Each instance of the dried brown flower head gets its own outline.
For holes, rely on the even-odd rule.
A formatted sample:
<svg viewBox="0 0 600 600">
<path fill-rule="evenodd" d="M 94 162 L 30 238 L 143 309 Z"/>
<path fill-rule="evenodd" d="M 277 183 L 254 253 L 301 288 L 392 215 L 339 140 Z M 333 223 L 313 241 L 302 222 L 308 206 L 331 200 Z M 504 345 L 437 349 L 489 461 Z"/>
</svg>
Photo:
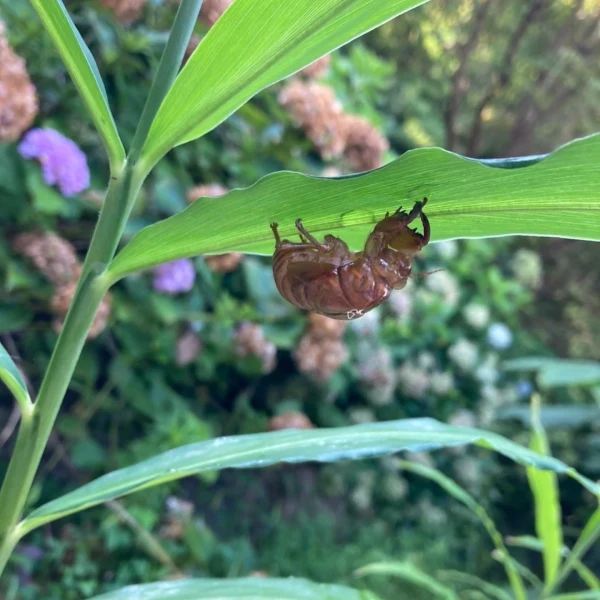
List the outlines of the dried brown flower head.
<svg viewBox="0 0 600 600">
<path fill-rule="evenodd" d="M 176 344 L 175 352 L 177 365 L 182 366 L 188 365 L 194 361 L 202 349 L 202 344 L 197 334 L 190 330 L 180 336 Z"/>
<path fill-rule="evenodd" d="M 281 105 L 285 107 L 297 124 L 317 147 L 324 158 L 333 158 L 341 156 L 344 150 L 346 141 L 343 130 L 340 126 L 340 116 L 342 112 L 342 106 L 330 87 L 314 82 L 304 82 L 295 78 L 281 90 L 278 98 Z"/>
<path fill-rule="evenodd" d="M 331 60 L 330 55 L 325 55 L 307 66 L 301 70 L 298 74 L 300 76 L 309 79 L 318 79 L 324 77 L 327 73 L 329 69 Z"/>
<path fill-rule="evenodd" d="M 273 417 L 268 421 L 268 429 L 271 431 L 276 431 L 290 429 L 313 429 L 314 426 L 308 417 L 304 413 L 292 411 L 289 411 Z"/>
<path fill-rule="evenodd" d="M 207 265 L 212 271 L 220 273 L 227 273 L 235 270 L 243 258 L 244 255 L 241 253 L 233 252 L 224 254 L 207 256 L 204 258 Z"/>
<path fill-rule="evenodd" d="M 13 246 L 16 251 L 30 259 L 38 270 L 51 282 L 57 285 L 66 283 L 77 277 L 79 272 L 79 260 L 72 244 L 54 233 L 43 233 L 29 232 L 18 235 L 13 242 Z"/>
<path fill-rule="evenodd" d="M 277 349 L 274 343 L 265 339 L 264 333 L 260 325 L 247 322 L 243 322 L 238 328 L 235 335 L 235 346 L 236 354 L 241 357 L 255 356 L 261 359 L 263 367 L 263 373 L 267 374 L 273 371 L 276 366 L 276 355 Z"/>
<path fill-rule="evenodd" d="M 218 183 L 212 183 L 210 184 L 200 184 L 189 189 L 186 195 L 186 199 L 190 204 L 202 197 L 219 197 L 228 193 L 229 189 Z"/>
<path fill-rule="evenodd" d="M 326 338 L 336 339 L 340 339 L 343 335 L 346 328 L 347 322 L 327 317 L 318 313 L 309 313 L 308 319 L 309 325 L 308 334 L 315 340 Z"/>
<path fill-rule="evenodd" d="M 58 316 L 54 321 L 54 327 L 57 332 L 61 330 L 66 315 L 74 297 L 77 285 L 77 281 L 73 281 L 57 286 L 53 297 L 50 304 L 50 309 Z M 106 294 L 101 303 L 95 316 L 87 336 L 88 339 L 94 339 L 105 329 L 107 325 L 111 307 L 111 298 L 110 294 Z"/>
<path fill-rule="evenodd" d="M 36 90 L 30 79 L 24 60 L 14 52 L 8 43 L 5 34 L 5 24 L 0 20 L 0 142 L 14 142 L 30 127 L 38 112 L 38 99 Z"/>
<path fill-rule="evenodd" d="M 101 5 L 113 12 L 117 20 L 124 24 L 130 24 L 140 19 L 142 15 L 143 10 L 146 0 L 99 0 Z"/>
<path fill-rule="evenodd" d="M 342 340 L 329 338 L 316 339 L 310 335 L 305 335 L 301 340 L 294 352 L 294 358 L 299 371 L 322 382 L 328 381 L 336 370 L 347 360 L 349 355 L 348 350 Z"/>
<path fill-rule="evenodd" d="M 353 171 L 360 172 L 374 169 L 380 167 L 383 163 L 383 155 L 389 148 L 389 144 L 386 138 L 366 120 L 361 117 L 353 115 L 344 115 L 341 120 L 341 126 L 346 141 L 344 151 L 344 155 Z"/>
<path fill-rule="evenodd" d="M 204 0 L 200 13 L 200 18 L 203 22 L 211 28 L 234 0 Z"/>
</svg>

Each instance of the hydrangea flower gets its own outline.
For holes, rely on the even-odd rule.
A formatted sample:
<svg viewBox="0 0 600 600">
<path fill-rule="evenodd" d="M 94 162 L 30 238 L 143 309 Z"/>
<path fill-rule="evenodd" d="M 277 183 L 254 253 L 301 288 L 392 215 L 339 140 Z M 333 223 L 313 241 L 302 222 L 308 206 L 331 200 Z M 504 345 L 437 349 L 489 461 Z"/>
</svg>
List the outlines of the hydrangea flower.
<svg viewBox="0 0 600 600">
<path fill-rule="evenodd" d="M 488 343 L 494 348 L 499 350 L 503 350 L 508 348 L 512 345 L 513 339 L 512 333 L 508 327 L 501 323 L 495 323 L 489 326 L 487 334 Z"/>
<path fill-rule="evenodd" d="M 512 269 L 518 281 L 527 286 L 533 289 L 537 289 L 541 286 L 543 277 L 543 267 L 541 258 L 536 252 L 526 249 L 520 249 L 515 254 L 511 264 Z"/>
<path fill-rule="evenodd" d="M 72 197 L 89 187 L 90 177 L 86 156 L 74 142 L 53 129 L 34 128 L 28 132 L 18 146 L 18 150 L 22 157 L 28 159 L 37 159 L 41 164 L 44 181 L 49 185 L 56 185 L 63 197 Z"/>
<path fill-rule="evenodd" d="M 500 374 L 497 366 L 498 364 L 498 355 L 494 354 L 487 355 L 484 361 L 479 364 L 475 371 L 475 378 L 483 384 L 494 384 L 498 381 Z"/>
<path fill-rule="evenodd" d="M 355 408 L 349 410 L 348 415 L 349 420 L 355 424 L 359 424 L 375 422 L 377 419 L 375 413 L 371 410 L 367 408 Z"/>
<path fill-rule="evenodd" d="M 435 245 L 436 250 L 441 258 L 447 261 L 451 261 L 458 255 L 459 249 L 458 244 L 456 240 L 446 240 L 448 241 L 441 242 Z"/>
<path fill-rule="evenodd" d="M 459 409 L 454 413 L 452 414 L 448 420 L 448 424 L 459 427 L 476 427 L 477 423 L 477 418 L 475 414 L 471 411 L 466 409 Z"/>
<path fill-rule="evenodd" d="M 430 376 L 430 388 L 433 393 L 439 396 L 443 396 L 453 392 L 455 385 L 453 375 L 448 372 L 433 372 Z"/>
<path fill-rule="evenodd" d="M 430 386 L 430 379 L 426 371 L 417 367 L 414 363 L 408 361 L 403 363 L 398 372 L 398 384 L 403 393 L 410 398 L 420 399 L 424 398 Z"/>
<path fill-rule="evenodd" d="M 387 475 L 383 481 L 383 490 L 388 500 L 395 502 L 402 500 L 407 496 L 409 489 L 408 483 L 403 477 L 396 475 Z"/>
<path fill-rule="evenodd" d="M 476 329 L 482 329 L 489 323 L 489 308 L 484 305 L 476 303 L 469 303 L 463 308 L 462 313 L 465 320 L 470 326 Z"/>
<path fill-rule="evenodd" d="M 448 348 L 448 356 L 451 361 L 464 371 L 468 371 L 474 367 L 478 360 L 478 353 L 477 346 L 468 340 L 466 339 L 460 339 Z"/>
<path fill-rule="evenodd" d="M 192 261 L 188 259 L 182 259 L 160 265 L 154 271 L 153 289 L 157 292 L 170 295 L 175 295 L 180 293 L 187 292 L 193 287 L 196 275 L 194 265 Z"/>
<path fill-rule="evenodd" d="M 394 290 L 390 295 L 388 301 L 388 305 L 390 309 L 398 319 L 409 319 L 412 309 L 412 297 L 410 292 L 405 288 L 402 290 Z"/>
<path fill-rule="evenodd" d="M 441 271 L 427 278 L 425 284 L 428 289 L 440 295 L 443 299 L 445 303 L 452 307 L 455 306 L 460 298 L 460 290 L 459 285 L 455 277 L 446 271 Z"/>
</svg>

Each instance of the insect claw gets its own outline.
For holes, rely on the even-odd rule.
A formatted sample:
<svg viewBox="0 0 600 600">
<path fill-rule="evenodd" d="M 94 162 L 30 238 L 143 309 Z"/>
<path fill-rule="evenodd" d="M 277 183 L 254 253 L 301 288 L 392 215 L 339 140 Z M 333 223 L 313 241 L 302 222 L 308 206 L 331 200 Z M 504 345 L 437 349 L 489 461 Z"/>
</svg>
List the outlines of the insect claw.
<svg viewBox="0 0 600 600">
<path fill-rule="evenodd" d="M 270 224 L 271 228 L 275 237 L 276 247 L 280 245 L 281 244 L 281 240 L 280 236 L 278 232 L 278 222 L 274 222 Z"/>
</svg>

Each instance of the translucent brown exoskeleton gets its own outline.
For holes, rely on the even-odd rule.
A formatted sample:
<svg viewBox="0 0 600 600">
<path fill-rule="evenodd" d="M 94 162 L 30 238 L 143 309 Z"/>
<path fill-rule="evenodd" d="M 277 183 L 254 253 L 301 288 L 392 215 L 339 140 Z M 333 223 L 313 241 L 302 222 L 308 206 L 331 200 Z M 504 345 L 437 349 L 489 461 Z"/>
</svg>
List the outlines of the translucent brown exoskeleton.
<svg viewBox="0 0 600 600">
<path fill-rule="evenodd" d="M 273 260 L 273 274 L 278 289 L 283 297 L 298 308 L 316 312 L 335 319 L 348 320 L 359 317 L 381 304 L 388 298 L 392 290 L 404 288 L 411 273 L 413 256 L 429 243 L 430 237 L 430 224 L 423 210 L 428 198 L 416 203 L 410 212 L 403 211 L 401 206 L 392 216 L 388 212 L 368 236 L 363 251 L 353 253 L 339 237 L 327 234 L 321 243 L 305 229 L 300 218 L 295 224 L 301 239 L 300 244 L 279 238 L 278 223 L 271 224 L 276 244 Z M 422 221 L 423 234 L 407 226 L 418 218 Z"/>
</svg>

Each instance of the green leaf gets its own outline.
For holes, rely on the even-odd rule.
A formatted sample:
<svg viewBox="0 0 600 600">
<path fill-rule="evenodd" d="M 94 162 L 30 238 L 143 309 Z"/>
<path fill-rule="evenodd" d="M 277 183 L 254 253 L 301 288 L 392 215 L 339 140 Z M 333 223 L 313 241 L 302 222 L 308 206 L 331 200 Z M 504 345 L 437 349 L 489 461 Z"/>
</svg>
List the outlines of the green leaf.
<svg viewBox="0 0 600 600">
<path fill-rule="evenodd" d="M 374 594 L 338 585 L 320 584 L 297 578 L 278 579 L 253 577 L 247 578 L 218 580 L 214 579 L 194 579 L 130 586 L 92 598 L 91 600 L 162 600 L 166 598 L 170 600 L 297 600 L 377 600 Z"/>
<path fill-rule="evenodd" d="M 542 406 L 539 417 L 540 422 L 545 430 L 554 429 L 576 429 L 592 425 L 600 421 L 600 407 L 572 404 L 566 404 L 562 405 L 558 405 Z M 499 409 L 495 414 L 496 418 L 501 419 L 514 419 L 518 420 L 526 427 L 530 427 L 532 422 L 531 412 L 528 406 L 522 405 L 510 405 Z"/>
<path fill-rule="evenodd" d="M 421 588 L 431 594 L 431 598 L 441 598 L 445 600 L 458 600 L 458 597 L 453 590 L 439 583 L 430 575 L 411 563 L 407 562 L 386 561 L 386 562 L 371 563 L 355 571 L 355 575 L 360 577 L 371 575 L 390 575 L 399 578 L 408 583 Z"/>
<path fill-rule="evenodd" d="M 10 391 L 19 404 L 22 410 L 31 411 L 31 402 L 27 387 L 20 372 L 9 354 L 0 342 L 0 378 Z"/>
<path fill-rule="evenodd" d="M 541 357 L 527 357 L 504 362 L 504 369 L 508 371 L 532 371 L 538 373 L 538 383 L 543 387 L 570 386 L 588 386 L 600 383 L 600 363 L 592 361 L 560 359 Z"/>
<path fill-rule="evenodd" d="M 550 597 L 549 600 L 600 600 L 600 592 L 591 590 L 589 591 L 577 592 L 555 595 Z"/>
<path fill-rule="evenodd" d="M 545 589 L 551 589 L 556 580 L 561 561 L 563 542 L 560 502 L 557 477 L 555 473 L 543 471 L 528 467 L 527 472 L 528 481 L 534 498 L 535 512 L 535 530 L 543 545 L 543 554 L 545 581 Z M 533 451 L 548 456 L 550 452 L 548 440 L 540 421 L 540 396 L 534 395 L 532 399 L 532 431 L 530 447 Z"/>
<path fill-rule="evenodd" d="M 73 207 L 74 201 L 63 196 L 54 188 L 46 184 L 43 178 L 41 170 L 38 164 L 32 163 L 28 163 L 25 168 L 27 189 L 31 195 L 33 206 L 37 214 L 67 217 L 73 217 Z"/>
<path fill-rule="evenodd" d="M 199 137 L 214 128 L 259 91 L 297 71 L 315 60 L 396 16 L 423 3 L 427 0 L 304 0 L 300 2 L 289 2 L 285 0 L 236 0 L 214 25 L 185 65 L 159 110 L 141 154 L 149 168 L 173 147 Z"/>
<path fill-rule="evenodd" d="M 124 152 L 109 105 L 105 89 L 95 61 L 92 55 L 72 21 L 64 5 L 62 0 L 31 0 L 32 4 L 38 13 L 60 54 L 77 88 L 87 107 L 106 148 L 111 165 L 115 170 L 124 160 Z"/>
<path fill-rule="evenodd" d="M 591 590 L 592 589 L 600 590 L 600 580 L 586 565 L 576 558 L 572 560 L 572 567 Z M 538 539 L 532 536 L 511 536 L 506 538 L 507 545 L 515 546 L 525 548 L 543 553 L 544 547 L 543 543 Z M 561 553 L 563 557 L 568 557 L 571 551 L 568 547 L 564 546 Z"/>
<path fill-rule="evenodd" d="M 318 178 L 291 172 L 280 172 L 267 176 L 249 188 L 232 191 L 224 197 L 198 200 L 181 213 L 144 229 L 120 252 L 109 269 L 115 280 L 127 274 L 175 259 L 201 254 L 234 251 L 269 254 L 275 249 L 269 223 L 279 222 L 282 236 L 298 240 L 293 224 L 297 218 L 302 218 L 305 226 L 317 236 L 329 233 L 340 235 L 354 249 L 361 249 L 368 234 L 375 223 L 400 205 L 411 207 L 415 201 L 428 197 L 429 201 L 425 211 L 431 222 L 433 240 L 524 234 L 600 240 L 600 134 L 567 144 L 537 164 L 515 169 L 493 168 L 440 149 L 419 149 L 408 152 L 383 168 L 363 174 L 337 179 Z"/>
<path fill-rule="evenodd" d="M 282 462 L 296 463 L 313 461 L 328 462 L 385 455 L 404 450 L 415 451 L 470 444 L 492 449 L 521 464 L 568 474 L 593 493 L 600 496 L 600 486 L 580 475 L 573 469 L 556 459 L 539 455 L 494 433 L 476 429 L 450 426 L 431 419 L 424 418 L 366 424 L 349 427 L 305 431 L 295 430 L 226 437 L 179 447 L 129 467 L 112 472 L 36 509 L 20 525 L 23 533 L 64 516 L 143 489 L 209 470 L 262 467 Z"/>
<path fill-rule="evenodd" d="M 557 578 L 556 585 L 560 585 L 577 565 L 589 548 L 593 546 L 600 537 L 600 507 L 592 515 L 583 530 L 568 557 L 567 557 L 560 570 Z"/>
<path fill-rule="evenodd" d="M 510 555 L 504 543 L 503 537 L 496 527 L 494 522 L 483 507 L 463 488 L 453 480 L 436 469 L 408 461 L 401 461 L 400 465 L 404 469 L 435 482 L 451 496 L 469 508 L 474 515 L 480 520 L 495 546 L 504 567 L 516 600 L 527 600 L 527 595 L 520 573 L 518 564 Z"/>
<path fill-rule="evenodd" d="M 513 600 L 513 598 L 508 592 L 496 585 L 488 582 L 476 576 L 463 572 L 451 570 L 443 570 L 438 573 L 441 579 L 478 588 L 488 596 L 491 598 L 495 598 L 498 600 Z"/>
</svg>

